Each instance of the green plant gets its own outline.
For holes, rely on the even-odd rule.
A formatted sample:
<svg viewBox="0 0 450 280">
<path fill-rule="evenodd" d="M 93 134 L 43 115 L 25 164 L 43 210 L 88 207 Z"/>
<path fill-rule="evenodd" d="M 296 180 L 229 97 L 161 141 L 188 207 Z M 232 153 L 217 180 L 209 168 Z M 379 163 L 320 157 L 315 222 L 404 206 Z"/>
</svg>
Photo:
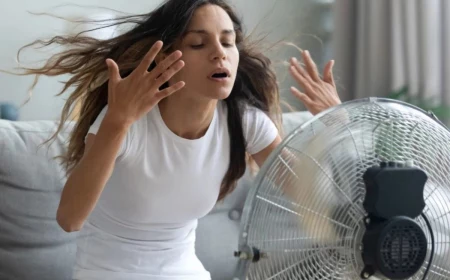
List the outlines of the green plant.
<svg viewBox="0 0 450 280">
<path fill-rule="evenodd" d="M 390 93 L 387 97 L 389 98 L 403 101 L 418 107 L 424 110 L 433 112 L 436 117 L 443 121 L 447 121 L 450 120 L 450 107 L 443 104 L 436 105 L 435 99 L 430 98 L 426 98 L 422 96 L 416 95 L 414 96 L 410 94 L 408 86 L 404 86 L 398 90 Z"/>
<path fill-rule="evenodd" d="M 401 161 L 414 158 L 414 156 L 411 152 L 411 146 L 413 143 L 411 132 L 414 130 L 413 127 L 407 128 L 401 122 L 398 122 L 395 118 L 390 121 L 384 122 L 378 126 L 375 136 L 376 141 L 375 148 L 375 152 L 380 159 L 386 161 Z M 387 97 L 391 99 L 400 100 L 418 107 L 427 112 L 431 112 L 444 124 L 449 125 L 450 117 L 450 107 L 442 104 L 436 104 L 433 99 L 420 96 L 412 96 L 409 92 L 409 88 L 406 86 L 396 91 L 390 93 Z M 420 137 L 427 137 L 430 135 L 423 135 Z"/>
</svg>

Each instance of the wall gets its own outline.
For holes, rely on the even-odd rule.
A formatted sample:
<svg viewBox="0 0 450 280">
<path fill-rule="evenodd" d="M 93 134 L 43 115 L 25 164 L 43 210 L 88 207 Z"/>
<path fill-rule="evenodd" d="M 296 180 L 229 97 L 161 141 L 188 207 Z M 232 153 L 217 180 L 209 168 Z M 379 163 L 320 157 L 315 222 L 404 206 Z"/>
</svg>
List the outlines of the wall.
<svg viewBox="0 0 450 280">
<path fill-rule="evenodd" d="M 17 0 L 15 1 L 4 1 L 0 13 L 1 22 L 0 27 L 0 35 L 2 39 L 0 46 L 0 69 L 11 70 L 17 65 L 15 60 L 16 54 L 20 47 L 39 38 L 46 38 L 67 31 L 67 22 L 47 16 L 36 16 L 28 12 L 54 12 L 66 16 L 76 16 L 99 13 L 100 9 L 71 6 L 59 7 L 62 3 L 57 0 Z M 299 34 L 305 32 L 301 28 L 304 16 L 310 14 L 309 1 L 293 0 L 233 0 L 232 2 L 238 9 L 243 17 L 247 30 L 251 31 L 259 24 L 256 30 L 270 32 L 269 41 L 290 39 L 298 44 L 305 43 L 309 39 L 300 39 Z M 31 100 L 20 109 L 20 120 L 57 119 L 59 115 L 67 95 L 56 97 L 55 95 L 62 89 L 62 83 L 68 76 L 50 78 L 42 77 L 34 90 Z M 27 92 L 33 81 L 33 77 L 26 77 L 14 76 L 0 73 L 0 102 L 11 102 L 17 105 L 22 104 L 28 96 Z M 96 7 L 101 6 L 129 13 L 144 13 L 157 6 L 161 0 L 135 0 L 131 1 L 115 0 L 77 0 L 77 5 Z M 282 94 L 289 103 L 298 108 L 300 104 L 290 96 L 288 89 L 293 83 L 286 75 L 286 68 L 280 64 L 282 59 L 286 59 L 299 53 L 292 48 L 285 47 L 267 54 L 276 62 L 279 75 Z M 23 58 L 25 62 L 36 61 L 45 57 L 45 53 L 38 50 L 24 52 Z"/>
</svg>

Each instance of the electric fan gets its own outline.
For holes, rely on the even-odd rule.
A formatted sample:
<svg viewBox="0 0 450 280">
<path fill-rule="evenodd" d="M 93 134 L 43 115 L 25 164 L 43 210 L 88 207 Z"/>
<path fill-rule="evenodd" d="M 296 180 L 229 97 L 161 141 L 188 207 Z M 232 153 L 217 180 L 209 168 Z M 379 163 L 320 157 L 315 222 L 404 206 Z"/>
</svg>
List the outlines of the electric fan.
<svg viewBox="0 0 450 280">
<path fill-rule="evenodd" d="M 250 192 L 245 203 L 238 248 L 234 255 L 240 260 L 234 280 L 289 279 L 450 279 L 450 131 L 431 114 L 404 102 L 381 98 L 369 98 L 347 102 L 323 112 L 292 132 L 270 156 L 256 177 L 256 185 Z"/>
</svg>

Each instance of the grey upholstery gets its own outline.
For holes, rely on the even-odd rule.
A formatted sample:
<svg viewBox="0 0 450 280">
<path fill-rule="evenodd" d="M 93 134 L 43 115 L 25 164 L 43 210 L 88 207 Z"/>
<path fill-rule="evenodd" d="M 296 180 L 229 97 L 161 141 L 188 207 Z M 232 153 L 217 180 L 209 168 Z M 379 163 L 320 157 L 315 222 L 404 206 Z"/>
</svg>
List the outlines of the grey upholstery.
<svg viewBox="0 0 450 280">
<path fill-rule="evenodd" d="M 39 146 L 54 132 L 56 124 L 50 121 L 16 122 L 0 120 L 0 280 L 23 280 L 27 279 L 40 280 L 61 280 L 70 279 L 76 249 L 75 244 L 76 233 L 65 233 L 56 223 L 56 212 L 65 179 L 64 172 L 54 157 L 62 154 L 65 150 L 67 137 L 70 126 L 49 145 Z M 240 217 L 247 192 L 252 184 L 252 178 L 248 174 L 240 180 L 237 190 L 215 207 L 211 213 L 199 221 L 196 248 L 199 257 L 211 274 L 214 280 L 231 279 L 237 261 L 233 256 L 233 251 L 237 249 Z M 290 131 L 309 118 L 310 113 L 285 113 L 284 120 L 285 131 Z"/>
<path fill-rule="evenodd" d="M 69 279 L 75 248 L 73 244 L 75 234 L 65 233 L 56 223 L 55 216 L 64 179 L 62 171 L 52 157 L 59 155 L 64 151 L 64 135 L 60 135 L 51 146 L 39 146 L 54 130 L 54 124 L 50 122 L 11 122 L 2 120 L 0 124 L 0 279 Z"/>
</svg>

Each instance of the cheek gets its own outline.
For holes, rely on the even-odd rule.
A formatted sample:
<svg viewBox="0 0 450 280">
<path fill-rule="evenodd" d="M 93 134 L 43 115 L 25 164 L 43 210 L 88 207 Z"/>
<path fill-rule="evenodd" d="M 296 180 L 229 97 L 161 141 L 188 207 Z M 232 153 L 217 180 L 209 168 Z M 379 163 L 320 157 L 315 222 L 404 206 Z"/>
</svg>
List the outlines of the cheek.
<svg viewBox="0 0 450 280">
<path fill-rule="evenodd" d="M 198 61 L 196 63 L 192 61 L 184 60 L 185 64 L 185 66 L 178 72 L 177 76 L 181 77 L 186 80 L 190 80 L 198 78 L 202 72 L 201 70 L 204 69 Z"/>
<path fill-rule="evenodd" d="M 197 62 L 198 63 L 193 63 L 189 61 L 185 61 L 185 65 L 172 79 L 173 82 L 184 81 L 188 87 L 192 87 L 192 85 L 196 85 L 203 84 L 202 81 L 206 77 L 203 77 L 202 72 L 203 74 L 202 69 L 203 69 L 204 72 L 204 68 L 201 67 L 201 64 Z"/>
<path fill-rule="evenodd" d="M 237 69 L 237 68 L 239 64 L 240 58 L 239 51 L 236 49 L 234 49 L 230 54 L 229 56 L 231 65 L 234 68 L 232 69 Z"/>
<path fill-rule="evenodd" d="M 201 69 L 201 65 L 199 65 L 199 63 L 198 58 L 192 55 L 184 53 L 184 54 L 181 58 L 182 61 L 183 59 L 185 66 L 173 77 L 178 80 L 182 80 L 191 79 L 196 77 L 195 73 L 199 74 L 199 69 Z"/>
</svg>

